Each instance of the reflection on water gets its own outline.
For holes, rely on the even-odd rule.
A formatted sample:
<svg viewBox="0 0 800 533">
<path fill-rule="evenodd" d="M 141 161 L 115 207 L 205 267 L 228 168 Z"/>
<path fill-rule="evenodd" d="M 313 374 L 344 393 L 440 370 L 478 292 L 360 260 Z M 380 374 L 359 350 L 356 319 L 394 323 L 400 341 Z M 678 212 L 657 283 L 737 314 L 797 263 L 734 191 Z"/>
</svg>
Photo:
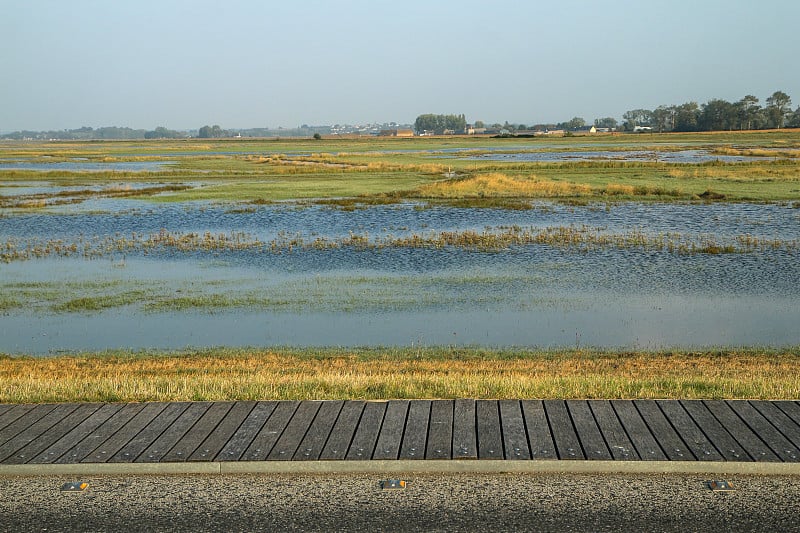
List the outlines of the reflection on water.
<svg viewBox="0 0 800 533">
<path fill-rule="evenodd" d="M 41 259 L 0 265 L 0 352 L 26 353 L 113 348 L 178 348 L 187 346 L 476 344 L 494 346 L 589 346 L 642 348 L 800 344 L 800 253 L 796 250 L 768 250 L 738 254 L 680 254 L 647 249 L 607 247 L 589 251 L 540 245 L 485 252 L 448 248 L 419 248 L 301 250 L 277 254 L 251 250 L 185 253 L 173 250 L 127 255 L 113 254 L 102 259 Z M 800 211 L 786 206 L 735 204 L 692 205 L 626 204 L 611 206 L 570 207 L 544 203 L 532 210 L 431 208 L 408 204 L 347 211 L 318 207 L 262 206 L 242 211 L 223 206 L 169 205 L 103 214 L 46 215 L 33 213 L 0 218 L 0 239 L 61 238 L 170 231 L 246 232 L 266 240 L 282 233 L 338 238 L 354 232 L 378 236 L 512 226 L 542 227 L 584 224 L 609 232 L 674 232 L 699 238 L 708 234 L 720 239 L 741 235 L 785 240 L 800 239 Z M 57 312 L 66 300 L 83 297 L 109 300 L 133 294 L 133 300 L 98 311 Z"/>
</svg>

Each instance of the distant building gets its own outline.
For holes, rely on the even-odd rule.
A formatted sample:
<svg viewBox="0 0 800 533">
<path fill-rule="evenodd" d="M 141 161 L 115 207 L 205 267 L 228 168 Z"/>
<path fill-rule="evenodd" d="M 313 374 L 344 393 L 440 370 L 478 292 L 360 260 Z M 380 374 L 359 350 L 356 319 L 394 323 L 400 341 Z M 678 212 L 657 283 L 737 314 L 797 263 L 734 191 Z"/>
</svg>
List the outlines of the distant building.
<svg viewBox="0 0 800 533">
<path fill-rule="evenodd" d="M 378 136 L 399 137 L 413 137 L 415 132 L 411 129 L 389 129 L 387 130 L 381 130 L 378 134 Z"/>
</svg>

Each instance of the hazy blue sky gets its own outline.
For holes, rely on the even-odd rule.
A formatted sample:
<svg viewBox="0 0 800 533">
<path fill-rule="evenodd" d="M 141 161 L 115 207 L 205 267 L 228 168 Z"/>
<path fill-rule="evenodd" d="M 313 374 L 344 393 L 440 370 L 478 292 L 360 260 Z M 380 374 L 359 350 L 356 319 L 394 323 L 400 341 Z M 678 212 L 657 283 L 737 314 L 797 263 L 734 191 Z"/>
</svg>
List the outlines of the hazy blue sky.
<svg viewBox="0 0 800 533">
<path fill-rule="evenodd" d="M 110 126 L 192 128 L 214 123 L 226 128 L 374 122 L 412 122 L 421 113 L 464 113 L 469 121 L 531 123 L 564 121 L 579 115 L 588 121 L 605 116 L 620 117 L 626 110 L 717 98 L 734 101 L 752 93 L 763 101 L 777 89 L 790 94 L 795 108 L 800 102 L 800 0 L 518 0 L 281 0 L 132 0 L 128 1 L 0 0 L 0 131 Z"/>
</svg>

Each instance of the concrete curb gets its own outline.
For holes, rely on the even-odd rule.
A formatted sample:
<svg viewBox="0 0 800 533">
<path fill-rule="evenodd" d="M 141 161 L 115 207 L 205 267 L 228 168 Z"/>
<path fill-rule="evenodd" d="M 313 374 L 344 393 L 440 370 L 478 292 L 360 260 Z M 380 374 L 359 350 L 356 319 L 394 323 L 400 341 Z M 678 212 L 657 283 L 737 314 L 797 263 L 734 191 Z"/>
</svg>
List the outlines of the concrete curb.
<svg viewBox="0 0 800 533">
<path fill-rule="evenodd" d="M 452 460 L 429 460 L 421 461 L 401 460 L 373 461 L 283 461 L 175 463 L 116 463 L 0 465 L 0 476 L 93 475 L 160 475 L 229 474 L 360 474 L 463 473 L 486 474 L 521 473 L 604 474 L 713 474 L 800 475 L 800 463 L 653 461 L 576 461 Z"/>
</svg>

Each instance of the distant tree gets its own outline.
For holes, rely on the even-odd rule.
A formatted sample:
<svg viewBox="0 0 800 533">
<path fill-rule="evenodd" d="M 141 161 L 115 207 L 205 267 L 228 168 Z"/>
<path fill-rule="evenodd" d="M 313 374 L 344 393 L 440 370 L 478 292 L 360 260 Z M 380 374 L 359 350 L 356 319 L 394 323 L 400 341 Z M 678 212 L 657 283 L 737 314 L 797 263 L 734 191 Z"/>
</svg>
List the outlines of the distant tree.
<svg viewBox="0 0 800 533">
<path fill-rule="evenodd" d="M 658 132 L 670 131 L 671 129 L 673 114 L 672 108 L 668 106 L 662 105 L 652 111 L 653 128 L 654 126 Z"/>
<path fill-rule="evenodd" d="M 424 114 L 417 117 L 414 127 L 418 133 L 422 133 L 426 131 L 431 131 L 437 134 L 441 134 L 448 130 L 456 132 L 463 132 L 466 128 L 466 122 L 465 115 L 452 115 L 430 114 Z"/>
<path fill-rule="evenodd" d="M 796 128 L 800 126 L 800 105 L 792 114 L 791 114 L 787 120 L 787 126 Z"/>
<path fill-rule="evenodd" d="M 474 124 L 474 127 L 477 128 L 484 128 L 486 127 L 484 122 L 480 120 L 476 120 Z"/>
<path fill-rule="evenodd" d="M 652 127 L 653 118 L 652 111 L 644 109 L 636 109 L 634 110 L 628 111 L 623 115 L 624 123 L 624 127 L 626 131 L 633 131 L 636 126 L 643 126 Z"/>
<path fill-rule="evenodd" d="M 565 129 L 570 130 L 576 130 L 585 126 L 587 122 L 583 118 L 579 117 L 574 117 L 565 123 Z"/>
<path fill-rule="evenodd" d="M 321 140 L 322 138 L 321 134 L 319 133 L 314 133 L 313 138 L 316 140 Z"/>
<path fill-rule="evenodd" d="M 739 114 L 740 129 L 753 129 L 753 125 L 760 111 L 759 100 L 758 98 L 752 95 L 746 95 L 736 103 Z"/>
<path fill-rule="evenodd" d="M 688 102 L 674 107 L 674 122 L 673 131 L 686 132 L 696 131 L 698 128 L 698 117 L 700 110 L 698 104 L 695 102 Z"/>
<path fill-rule="evenodd" d="M 699 129 L 709 131 L 716 131 L 729 130 L 733 129 L 736 122 L 737 114 L 735 106 L 730 102 L 720 99 L 713 99 L 701 106 L 701 111 L 698 120 Z"/>
<path fill-rule="evenodd" d="M 617 128 L 618 123 L 616 119 L 612 117 L 607 117 L 594 120 L 594 125 L 599 128 L 606 128 L 613 129 Z"/>
<path fill-rule="evenodd" d="M 198 137 L 203 138 L 219 138 L 227 136 L 227 132 L 221 129 L 219 125 L 209 126 L 207 125 L 200 128 L 198 133 Z"/>
<path fill-rule="evenodd" d="M 791 112 L 791 98 L 785 93 L 781 91 L 775 91 L 766 101 L 766 111 L 772 125 L 778 128 L 783 128 L 787 114 Z"/>
</svg>

